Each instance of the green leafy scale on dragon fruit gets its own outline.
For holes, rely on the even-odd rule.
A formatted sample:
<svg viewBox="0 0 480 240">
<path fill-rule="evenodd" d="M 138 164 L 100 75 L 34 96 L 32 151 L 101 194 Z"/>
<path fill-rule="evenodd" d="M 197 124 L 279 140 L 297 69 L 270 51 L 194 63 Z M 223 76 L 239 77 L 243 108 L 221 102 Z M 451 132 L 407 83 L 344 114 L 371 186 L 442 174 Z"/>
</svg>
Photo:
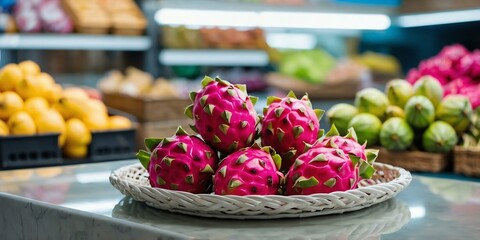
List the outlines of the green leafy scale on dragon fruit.
<svg viewBox="0 0 480 240">
<path fill-rule="evenodd" d="M 229 155 L 222 160 L 217 171 L 214 176 L 214 192 L 218 195 L 238 195 L 242 196 L 249 195 L 274 195 L 279 193 L 280 187 L 284 180 L 284 176 L 278 169 L 281 162 L 280 156 L 272 150 L 268 148 L 261 148 L 251 147 L 242 149 Z"/>
<path fill-rule="evenodd" d="M 267 102 L 268 107 L 264 109 L 264 115 L 261 127 L 261 141 L 263 146 L 270 146 L 274 148 L 276 152 L 280 154 L 283 160 L 282 165 L 282 170 L 288 170 L 297 157 L 307 149 L 309 145 L 314 143 L 319 138 L 319 120 L 325 111 L 318 109 L 312 109 L 311 103 L 306 94 L 302 99 L 297 99 L 294 93 L 290 92 L 287 97 L 283 98 L 273 97 L 269 97 Z"/>
<path fill-rule="evenodd" d="M 187 107 L 185 111 L 186 115 L 194 120 L 194 126 L 191 126 L 193 130 L 199 133 L 208 145 L 221 152 L 227 154 L 252 145 L 255 139 L 256 127 L 258 122 L 258 117 L 254 108 L 257 98 L 247 95 L 246 89 L 245 85 L 233 85 L 228 82 L 217 77 L 215 80 L 206 76 L 202 82 L 203 88 L 196 92 L 189 93 L 193 104 Z"/>
<path fill-rule="evenodd" d="M 142 150 L 137 153 L 137 157 L 148 171 L 149 175 L 149 181 L 152 187 L 196 193 L 207 193 L 212 185 L 212 177 L 217 167 L 218 158 L 216 152 L 200 139 L 198 137 L 189 135 L 180 127 L 174 136 L 162 139 L 150 138 L 145 139 L 145 144 L 150 152 Z"/>
</svg>

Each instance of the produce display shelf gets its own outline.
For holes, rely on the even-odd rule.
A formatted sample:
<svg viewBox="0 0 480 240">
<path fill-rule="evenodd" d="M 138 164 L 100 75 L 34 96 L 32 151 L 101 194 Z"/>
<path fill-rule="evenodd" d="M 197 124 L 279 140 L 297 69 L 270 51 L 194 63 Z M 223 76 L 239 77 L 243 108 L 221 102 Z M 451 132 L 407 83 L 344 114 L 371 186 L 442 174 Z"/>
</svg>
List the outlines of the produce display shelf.
<svg viewBox="0 0 480 240">
<path fill-rule="evenodd" d="M 190 65 L 213 66 L 266 66 L 269 62 L 268 54 L 264 51 L 260 50 L 225 50 L 221 49 L 209 50 L 195 50 L 173 49 L 168 49 L 160 51 L 159 58 L 160 63 L 164 65 Z"/>
<path fill-rule="evenodd" d="M 146 51 L 151 47 L 152 43 L 151 39 L 146 36 L 123 36 L 101 35 L 68 34 L 70 35 L 60 34 L 5 34 L 0 36 L 0 49 L 21 50 L 92 50 L 119 51 Z"/>
</svg>

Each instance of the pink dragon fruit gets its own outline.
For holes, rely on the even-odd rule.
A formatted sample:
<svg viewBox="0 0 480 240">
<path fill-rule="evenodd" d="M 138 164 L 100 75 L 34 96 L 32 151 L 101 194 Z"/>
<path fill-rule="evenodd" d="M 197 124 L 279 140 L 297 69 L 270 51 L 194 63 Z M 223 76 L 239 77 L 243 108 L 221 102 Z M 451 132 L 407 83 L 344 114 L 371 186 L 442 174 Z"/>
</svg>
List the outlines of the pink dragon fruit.
<svg viewBox="0 0 480 240">
<path fill-rule="evenodd" d="M 406 79 L 409 83 L 413 85 L 418 79 L 422 77 L 422 76 L 418 70 L 416 69 L 410 69 L 407 74 Z"/>
<path fill-rule="evenodd" d="M 311 148 L 297 158 L 286 175 L 286 184 L 285 191 L 286 195 L 305 195 L 319 193 L 330 193 L 336 191 L 344 191 L 356 188 L 360 179 L 370 178 L 375 171 L 372 164 L 376 157 L 377 152 L 373 151 L 369 152 L 364 152 L 362 147 L 357 144 L 352 143 L 355 135 L 353 130 L 350 130 L 350 134 L 344 138 L 332 135 L 337 133 L 333 125 L 331 132 L 327 133 L 327 138 L 314 144 Z"/>
<path fill-rule="evenodd" d="M 288 170 L 297 157 L 302 153 L 324 133 L 319 130 L 319 120 L 325 111 L 318 109 L 313 109 L 310 101 L 306 94 L 301 100 L 297 99 L 294 93 L 290 92 L 287 97 L 282 99 L 277 97 L 269 97 L 267 100 L 268 107 L 264 109 L 264 117 L 262 121 L 261 134 L 261 141 L 263 146 L 271 146 L 281 155 L 283 160 L 282 164 L 283 170 Z"/>
<path fill-rule="evenodd" d="M 219 151 L 226 154 L 230 153 L 245 147 L 251 146 L 255 140 L 256 126 L 259 121 L 254 106 L 258 98 L 247 95 L 246 89 L 245 85 L 233 85 L 227 81 L 217 78 L 213 79 L 207 76 L 203 79 L 202 84 L 203 88 L 197 92 L 191 92 L 190 95 L 193 104 L 186 108 L 185 113 L 188 117 L 192 118 L 195 122 L 194 126 L 191 126 L 194 131 L 200 134 L 207 144 Z"/>
<path fill-rule="evenodd" d="M 422 76 L 430 75 L 436 78 L 441 84 L 441 85 L 445 85 L 451 78 L 457 77 L 457 73 L 453 69 L 453 64 L 451 60 L 443 58 L 437 57 L 433 57 L 421 62 L 419 66 L 419 71 Z"/>
<path fill-rule="evenodd" d="M 461 58 L 460 62 L 457 68 L 459 73 L 470 77 L 475 79 L 476 78 L 480 78 L 480 50 L 476 50 L 470 54 L 466 55 L 465 56 Z"/>
<path fill-rule="evenodd" d="M 370 166 L 374 162 L 378 155 L 378 150 L 370 149 L 366 149 L 366 142 L 362 145 L 358 144 L 358 139 L 354 128 L 349 128 L 347 136 L 338 136 L 340 135 L 335 125 L 332 125 L 330 131 L 326 135 L 320 145 L 321 146 L 340 149 L 352 159 L 356 162 L 361 161 L 366 161 Z M 361 178 L 357 178 L 354 187 L 355 189 Z M 360 170 L 358 167 L 356 170 L 358 176 Z"/>
<path fill-rule="evenodd" d="M 465 47 L 460 44 L 452 44 L 454 45 L 445 46 L 440 52 L 437 56 L 448 59 L 453 62 L 454 65 L 456 65 L 461 58 L 469 54 L 469 52 Z"/>
<path fill-rule="evenodd" d="M 137 157 L 149 173 L 149 181 L 152 187 L 183 191 L 194 193 L 206 193 L 210 187 L 212 182 L 212 177 L 217 167 L 218 158 L 215 151 L 197 137 L 188 135 L 180 126 L 173 137 L 161 139 L 155 138 L 149 138 L 145 139 L 145 145 L 150 152 L 141 150 L 137 153 Z"/>
<path fill-rule="evenodd" d="M 480 107 L 480 86 L 478 85 L 475 85 L 467 87 L 461 89 L 459 92 L 460 94 L 465 96 L 469 98 L 471 104 L 473 109 L 475 109 L 478 107 Z"/>
<path fill-rule="evenodd" d="M 451 94 L 457 94 L 465 90 L 462 90 L 473 86 L 476 87 L 477 83 L 470 78 L 471 77 L 464 76 L 455 79 L 444 86 L 444 96 L 447 96 Z"/>
<path fill-rule="evenodd" d="M 283 174 L 278 171 L 281 163 L 281 157 L 277 154 L 269 147 L 259 148 L 257 144 L 252 147 L 245 148 L 231 154 L 222 160 L 217 171 L 214 176 L 214 193 L 220 195 L 273 195 L 278 193 L 284 179 Z"/>
</svg>

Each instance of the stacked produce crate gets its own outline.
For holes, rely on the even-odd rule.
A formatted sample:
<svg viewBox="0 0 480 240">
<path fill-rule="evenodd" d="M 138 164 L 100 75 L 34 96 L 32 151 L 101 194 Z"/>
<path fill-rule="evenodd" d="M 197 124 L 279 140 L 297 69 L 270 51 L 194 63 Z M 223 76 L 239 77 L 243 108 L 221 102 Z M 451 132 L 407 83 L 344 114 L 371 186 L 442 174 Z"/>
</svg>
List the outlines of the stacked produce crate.
<svg viewBox="0 0 480 240">
<path fill-rule="evenodd" d="M 120 110 L 135 116 L 139 121 L 136 140 L 138 149 L 144 147 L 143 139 L 147 137 L 166 137 L 174 134 L 178 126 L 183 126 L 186 130 L 191 122 L 184 114 L 184 110 L 190 102 L 187 98 L 182 98 L 175 87 L 165 79 L 158 79 L 154 81 L 153 77 L 147 73 L 131 67 L 126 69 L 125 74 L 117 71 L 110 72 L 104 79 L 100 80 L 98 86 L 103 94 L 105 103 L 109 106 Z"/>
<path fill-rule="evenodd" d="M 41 71 L 39 65 L 32 61 L 25 61 L 18 64 L 7 64 L 0 71 L 0 168 L 30 167 L 59 164 L 71 162 L 79 162 L 113 160 L 131 158 L 134 154 L 132 121 L 124 116 L 111 116 L 95 90 L 88 90 L 78 87 L 63 87 L 55 82 L 52 76 L 47 73 Z"/>
</svg>

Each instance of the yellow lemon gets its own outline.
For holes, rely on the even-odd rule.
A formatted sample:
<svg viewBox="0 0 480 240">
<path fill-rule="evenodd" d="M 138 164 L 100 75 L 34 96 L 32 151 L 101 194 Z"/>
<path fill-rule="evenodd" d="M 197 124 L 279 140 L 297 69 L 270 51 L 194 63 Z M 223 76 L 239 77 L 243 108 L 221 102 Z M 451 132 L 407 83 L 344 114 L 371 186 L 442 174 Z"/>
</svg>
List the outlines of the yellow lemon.
<svg viewBox="0 0 480 240">
<path fill-rule="evenodd" d="M 36 75 L 27 75 L 26 77 L 19 82 L 16 86 L 15 90 L 23 99 L 27 99 L 33 97 L 42 97 L 46 95 L 47 86 L 44 81 Z"/>
<path fill-rule="evenodd" d="M 51 108 L 39 115 L 35 117 L 35 121 L 37 128 L 37 132 L 40 133 L 59 133 L 59 141 L 58 139 L 59 146 L 63 146 L 65 142 L 66 138 L 66 127 L 65 122 L 61 115 L 55 110 Z"/>
<path fill-rule="evenodd" d="M 107 130 L 109 125 L 108 116 L 107 114 L 99 112 L 92 112 L 84 117 L 82 120 L 90 131 L 100 131 Z"/>
<path fill-rule="evenodd" d="M 13 114 L 8 120 L 7 125 L 10 131 L 11 135 L 31 135 L 36 133 L 36 127 L 34 121 L 31 116 L 27 113 L 23 111 Z"/>
<path fill-rule="evenodd" d="M 30 60 L 26 60 L 28 61 L 23 61 L 18 64 L 25 76 L 26 75 L 37 75 L 39 72 L 40 74 L 40 68 L 38 64 Z"/>
<path fill-rule="evenodd" d="M 91 133 L 84 123 L 80 120 L 76 118 L 70 118 L 66 123 L 66 145 L 88 145 L 91 141 L 92 138 Z"/>
<path fill-rule="evenodd" d="M 87 103 L 87 107 L 88 107 L 90 112 L 97 112 L 108 113 L 107 107 L 106 106 L 101 100 L 95 99 L 89 99 Z"/>
<path fill-rule="evenodd" d="M 64 154 L 67 158 L 85 158 L 87 155 L 88 151 L 88 147 L 85 145 L 67 145 L 62 149 Z"/>
<path fill-rule="evenodd" d="M 0 71 L 0 91 L 5 91 L 14 90 L 16 85 L 23 79 L 23 73 L 21 69 L 18 65 L 14 64 L 6 64 Z"/>
<path fill-rule="evenodd" d="M 75 99 L 88 100 L 90 99 L 86 91 L 81 88 L 77 87 L 68 87 L 63 90 L 63 96 L 69 98 Z"/>
<path fill-rule="evenodd" d="M 67 120 L 74 117 L 77 118 L 82 119 L 85 115 L 89 114 L 89 110 L 87 106 L 88 102 L 88 100 L 81 99 L 68 97 L 64 96 L 66 97 L 62 97 L 54 104 L 54 108 L 62 115 L 65 120 Z"/>
<path fill-rule="evenodd" d="M 49 109 L 49 104 L 46 99 L 45 99 L 41 97 L 32 97 L 34 98 L 30 98 L 25 101 L 24 106 L 25 111 L 31 115 L 33 117 L 38 116 L 36 115 L 41 114 Z"/>
<path fill-rule="evenodd" d="M 111 129 L 128 129 L 132 127 L 132 122 L 127 118 L 123 116 L 110 116 L 108 121 L 109 125 L 108 128 Z"/>
<path fill-rule="evenodd" d="M 61 98 L 63 93 L 63 89 L 61 85 L 57 84 L 53 84 L 53 86 L 46 91 L 45 95 L 45 99 L 51 104 L 53 104 Z"/>
<path fill-rule="evenodd" d="M 0 93 L 0 119 L 7 119 L 15 113 L 20 111 L 23 110 L 24 104 L 23 100 L 21 98 L 17 93 L 10 91 L 5 91 L 7 92 Z"/>
<path fill-rule="evenodd" d="M 52 88 L 54 88 L 55 82 L 52 76 L 47 73 L 43 73 L 43 72 L 35 76 L 35 78 L 39 85 L 39 91 L 42 95 L 41 96 L 45 98 L 47 97 Z"/>
<path fill-rule="evenodd" d="M 2 120 L 0 120 L 0 136 L 5 136 L 9 135 L 9 129 L 6 123 Z"/>
</svg>

